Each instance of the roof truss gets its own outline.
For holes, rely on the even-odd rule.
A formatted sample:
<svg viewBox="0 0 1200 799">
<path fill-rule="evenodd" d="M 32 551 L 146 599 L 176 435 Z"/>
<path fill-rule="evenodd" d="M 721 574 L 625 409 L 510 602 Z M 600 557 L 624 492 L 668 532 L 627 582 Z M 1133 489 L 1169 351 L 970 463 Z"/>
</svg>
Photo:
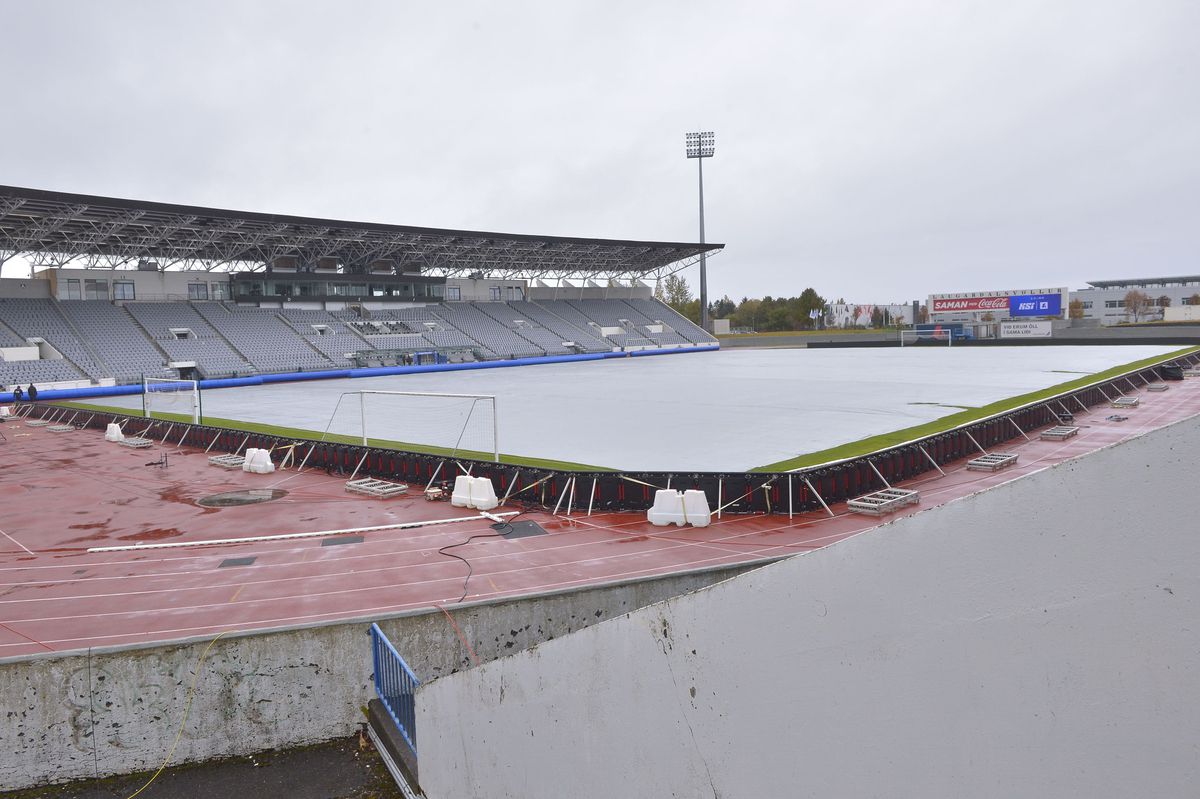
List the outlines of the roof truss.
<svg viewBox="0 0 1200 799">
<path fill-rule="evenodd" d="M 301 264 L 314 264 L 323 259 L 335 259 L 345 273 L 366 273 L 381 260 L 393 263 L 396 272 L 461 277 L 479 273 L 496 278 L 550 279 L 657 278 L 693 264 L 704 253 L 720 252 L 724 245 L 549 237 L 408 227 L 251 213 L 144 202 L 0 186 L 0 265 L 14 256 L 23 256 L 36 265 L 55 267 L 77 264 L 92 268 L 116 269 L 133 266 L 142 260 L 155 260 L 161 269 L 180 268 L 213 270 L 262 269 L 279 257 L 293 257 Z"/>
</svg>

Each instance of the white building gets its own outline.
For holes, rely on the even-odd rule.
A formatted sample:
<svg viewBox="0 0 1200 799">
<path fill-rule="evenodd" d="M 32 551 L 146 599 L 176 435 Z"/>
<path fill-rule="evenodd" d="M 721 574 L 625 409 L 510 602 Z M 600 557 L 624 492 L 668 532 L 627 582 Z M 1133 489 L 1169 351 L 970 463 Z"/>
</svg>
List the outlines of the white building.
<svg viewBox="0 0 1200 799">
<path fill-rule="evenodd" d="M 884 325 L 894 325 L 898 323 L 909 325 L 914 324 L 913 311 L 913 304 L 878 304 L 834 303 L 829 305 L 826 323 L 827 327 L 847 328 L 852 327 L 872 327 L 876 310 L 887 315 Z"/>
<path fill-rule="evenodd" d="M 1175 277 L 1146 278 L 1090 281 L 1087 288 L 1072 292 L 1072 299 L 1082 301 L 1084 317 L 1098 319 L 1102 325 L 1114 325 L 1128 322 L 1164 319 L 1164 308 L 1194 305 L 1192 298 L 1200 296 L 1200 276 L 1179 276 Z M 1150 298 L 1150 307 L 1137 317 L 1127 309 L 1125 300 L 1128 293 L 1135 290 L 1142 292 Z"/>
</svg>

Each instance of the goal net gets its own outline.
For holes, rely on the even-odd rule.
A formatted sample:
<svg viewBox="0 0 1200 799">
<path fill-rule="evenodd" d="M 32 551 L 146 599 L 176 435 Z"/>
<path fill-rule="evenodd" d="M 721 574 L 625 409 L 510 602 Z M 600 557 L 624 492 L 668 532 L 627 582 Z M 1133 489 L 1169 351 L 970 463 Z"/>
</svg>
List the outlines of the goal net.
<svg viewBox="0 0 1200 799">
<path fill-rule="evenodd" d="M 155 418 L 173 421 L 189 421 L 197 425 L 201 421 L 200 391 L 198 381 L 180 379 L 143 377 L 143 415 L 147 418 Z"/>
<path fill-rule="evenodd" d="M 934 345 L 953 346 L 953 331 L 947 328 L 939 330 L 913 330 L 905 329 L 899 331 L 901 347 L 910 346 L 917 343 Z"/>
<path fill-rule="evenodd" d="M 499 461 L 496 401 L 493 395 L 474 395 L 366 390 L 341 394 L 323 437 L 334 435 L 354 438 L 367 445 L 477 460 Z"/>
</svg>

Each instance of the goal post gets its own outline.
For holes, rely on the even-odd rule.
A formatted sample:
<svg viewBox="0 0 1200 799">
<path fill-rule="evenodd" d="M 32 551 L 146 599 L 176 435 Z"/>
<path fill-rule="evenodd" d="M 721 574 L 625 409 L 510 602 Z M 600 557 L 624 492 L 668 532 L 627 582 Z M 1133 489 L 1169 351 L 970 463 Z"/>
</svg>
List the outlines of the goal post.
<svg viewBox="0 0 1200 799">
<path fill-rule="evenodd" d="M 356 437 L 366 447 L 373 441 L 390 447 L 441 455 L 499 462 L 498 412 L 495 395 L 373 390 L 345 392 L 339 398 L 323 435 L 323 441 L 330 433 Z"/>
<path fill-rule="evenodd" d="M 948 328 L 938 331 L 903 329 L 899 331 L 900 347 L 906 346 L 906 341 L 910 344 L 914 344 L 920 341 L 927 341 L 936 344 L 944 344 L 952 347 L 954 334 L 952 330 Z"/>
<path fill-rule="evenodd" d="M 195 424 L 200 424 L 202 419 L 201 394 L 198 381 L 176 378 L 160 378 L 143 376 L 142 383 L 143 414 L 144 418 L 154 418 L 156 413 L 161 418 L 178 420 L 179 416 Z"/>
</svg>

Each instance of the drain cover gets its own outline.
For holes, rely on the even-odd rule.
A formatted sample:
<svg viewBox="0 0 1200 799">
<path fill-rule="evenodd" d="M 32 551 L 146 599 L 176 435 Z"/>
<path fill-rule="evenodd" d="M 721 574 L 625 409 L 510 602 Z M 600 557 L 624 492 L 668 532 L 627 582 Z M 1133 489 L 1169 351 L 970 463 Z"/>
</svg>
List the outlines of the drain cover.
<svg viewBox="0 0 1200 799">
<path fill-rule="evenodd" d="M 197 500 L 198 505 L 206 507 L 228 507 L 261 503 L 279 499 L 289 494 L 286 490 L 276 489 L 251 489 L 210 495 Z"/>
</svg>

